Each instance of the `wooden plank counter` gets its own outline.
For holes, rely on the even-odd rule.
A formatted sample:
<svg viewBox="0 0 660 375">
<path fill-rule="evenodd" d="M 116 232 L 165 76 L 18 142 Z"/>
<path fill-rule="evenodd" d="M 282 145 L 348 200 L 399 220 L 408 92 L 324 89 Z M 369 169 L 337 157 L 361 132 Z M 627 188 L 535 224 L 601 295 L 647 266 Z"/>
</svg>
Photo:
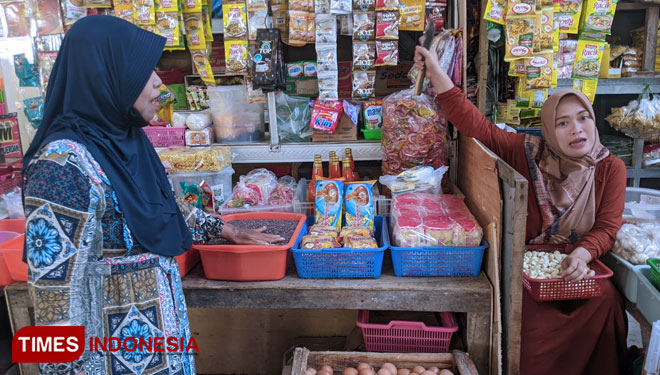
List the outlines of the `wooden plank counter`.
<svg viewBox="0 0 660 375">
<path fill-rule="evenodd" d="M 466 339 L 467 349 L 480 374 L 489 374 L 489 363 L 492 293 L 491 284 L 483 273 L 473 278 L 433 278 L 395 277 L 389 270 L 378 279 L 301 279 L 294 273 L 289 272 L 282 280 L 263 282 L 235 282 L 207 280 L 203 278 L 201 266 L 197 267 L 183 279 L 183 286 L 188 308 L 229 308 L 282 309 L 357 309 L 411 311 L 411 306 L 420 311 L 450 311 L 467 313 Z M 32 321 L 32 304 L 28 294 L 26 283 L 12 283 L 5 290 L 14 332 Z M 24 366 L 24 374 L 32 374 L 28 366 Z"/>
</svg>

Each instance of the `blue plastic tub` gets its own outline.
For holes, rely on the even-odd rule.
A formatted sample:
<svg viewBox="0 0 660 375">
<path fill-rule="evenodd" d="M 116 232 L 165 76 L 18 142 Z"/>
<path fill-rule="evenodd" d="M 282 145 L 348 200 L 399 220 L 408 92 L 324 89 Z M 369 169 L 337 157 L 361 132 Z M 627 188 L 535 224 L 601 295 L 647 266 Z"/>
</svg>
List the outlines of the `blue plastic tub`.
<svg viewBox="0 0 660 375">
<path fill-rule="evenodd" d="M 395 275 L 399 277 L 406 276 L 469 276 L 474 277 L 478 275 L 481 268 L 484 250 L 488 247 L 488 243 L 482 239 L 481 245 L 474 247 L 430 247 L 414 248 L 390 246 L 394 270 Z"/>
<path fill-rule="evenodd" d="M 303 237 L 307 234 L 307 227 L 314 224 L 314 217 L 310 216 L 307 221 L 291 251 L 293 255 L 299 277 L 304 278 L 376 278 L 380 277 L 385 249 L 389 248 L 389 236 L 385 219 L 380 216 L 375 216 L 374 223 L 375 237 L 379 247 L 375 249 L 351 249 L 341 248 L 308 250 L 299 248 Z"/>
</svg>

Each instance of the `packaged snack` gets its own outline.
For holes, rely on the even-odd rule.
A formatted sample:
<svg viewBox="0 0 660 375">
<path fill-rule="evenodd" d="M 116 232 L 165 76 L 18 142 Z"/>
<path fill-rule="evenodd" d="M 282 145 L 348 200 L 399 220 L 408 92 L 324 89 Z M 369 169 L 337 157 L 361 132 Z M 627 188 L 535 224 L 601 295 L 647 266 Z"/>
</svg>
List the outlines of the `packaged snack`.
<svg viewBox="0 0 660 375">
<path fill-rule="evenodd" d="M 201 12 L 202 4 L 202 0 L 181 0 L 181 9 L 183 13 L 197 13 Z M 224 13 L 224 7 L 223 9 L 223 15 Z"/>
<path fill-rule="evenodd" d="M 216 205 L 216 200 L 215 195 L 212 188 L 208 183 L 205 182 L 201 184 L 200 183 L 201 203 L 204 211 L 211 214 L 216 213 L 219 206 Z"/>
<path fill-rule="evenodd" d="M 537 55 L 525 61 L 526 71 L 526 85 L 527 89 L 543 89 L 551 87 L 553 67 L 553 53 L 552 52 L 541 55 Z"/>
<path fill-rule="evenodd" d="M 319 95 L 318 99 L 322 101 L 336 101 L 339 99 L 338 94 L 338 71 L 327 71 L 325 72 L 319 72 L 318 75 Z"/>
<path fill-rule="evenodd" d="M 283 205 L 291 203 L 293 201 L 297 184 L 295 180 L 292 176 L 282 176 L 278 181 L 278 183 L 275 187 L 271 192 L 267 202 L 270 205 Z"/>
<path fill-rule="evenodd" d="M 485 12 L 484 19 L 498 24 L 505 25 L 505 14 L 507 7 L 507 0 L 489 0 L 486 6 L 486 10 Z"/>
<path fill-rule="evenodd" d="M 317 77 L 317 67 L 316 62 L 312 61 L 304 61 L 303 63 L 303 67 L 304 77 Z"/>
<path fill-rule="evenodd" d="M 36 16 L 37 24 L 37 35 L 43 35 L 59 34 L 63 33 L 63 26 L 60 6 L 58 1 L 52 1 L 40 0 L 36 2 L 37 12 Z"/>
<path fill-rule="evenodd" d="M 252 74 L 252 82 L 254 87 L 271 90 L 275 91 L 277 80 L 276 76 L 277 74 L 276 58 L 275 54 L 280 41 L 279 30 L 274 28 L 270 29 L 261 28 L 257 33 L 258 47 L 253 57 Z"/>
<path fill-rule="evenodd" d="M 367 71 L 365 72 L 354 72 L 352 84 L 353 88 L 352 93 L 352 97 L 358 99 L 364 99 L 373 98 L 375 95 L 375 71 Z"/>
<path fill-rule="evenodd" d="M 573 88 L 581 92 L 587 96 L 592 103 L 594 102 L 597 89 L 598 80 L 587 80 L 573 79 Z"/>
<path fill-rule="evenodd" d="M 164 36 L 167 40 L 165 46 L 170 47 L 176 46 L 180 44 L 179 35 L 180 37 L 179 21 L 178 12 L 171 12 L 157 11 L 156 14 L 156 24 L 157 30 L 159 35 Z"/>
<path fill-rule="evenodd" d="M 362 12 L 370 11 L 374 11 L 375 9 L 375 0 L 353 0 L 353 9 L 357 11 L 364 11 Z"/>
<path fill-rule="evenodd" d="M 446 3 L 426 3 L 426 23 L 431 22 L 434 24 L 436 32 L 438 32 L 444 29 L 445 23 L 445 19 Z"/>
<path fill-rule="evenodd" d="M 525 77 L 525 59 L 516 59 L 509 62 L 509 68 L 508 75 L 514 77 Z"/>
<path fill-rule="evenodd" d="M 292 45 L 298 45 L 298 46 L 306 44 L 310 38 L 308 34 L 308 22 L 309 20 L 308 13 L 303 11 L 289 11 L 289 43 Z"/>
<path fill-rule="evenodd" d="M 273 14 L 272 18 L 274 27 L 279 29 L 283 40 L 288 40 L 289 29 L 288 24 L 289 19 L 288 12 L 285 8 L 284 10 L 273 10 Z"/>
<path fill-rule="evenodd" d="M 316 31 L 315 14 L 313 13 L 308 13 L 307 16 L 307 42 L 310 43 L 315 43 Z"/>
<path fill-rule="evenodd" d="M 352 10 L 352 4 L 351 0 L 331 0 L 330 7 L 330 13 L 333 14 L 351 14 Z"/>
<path fill-rule="evenodd" d="M 225 41 L 226 67 L 226 72 L 236 73 L 247 72 L 247 65 L 248 53 L 247 49 L 248 41 Z"/>
<path fill-rule="evenodd" d="M 380 177 L 379 181 L 391 190 L 393 196 L 401 194 L 413 192 L 418 193 L 425 193 L 437 194 L 441 192 L 441 181 L 448 168 L 442 167 L 435 169 L 430 166 L 417 166 L 406 170 L 396 175 L 385 175 Z"/>
<path fill-rule="evenodd" d="M 353 40 L 362 41 L 370 41 L 374 40 L 375 34 L 375 12 L 353 12 Z"/>
<path fill-rule="evenodd" d="M 385 39 L 398 40 L 399 36 L 398 23 L 398 12 L 394 11 L 385 11 L 381 12 L 377 12 L 376 35 L 376 39 Z"/>
<path fill-rule="evenodd" d="M 259 193 L 255 190 L 247 187 L 244 182 L 239 182 L 234 189 L 231 198 L 227 202 L 226 206 L 230 208 L 245 208 L 254 206 L 258 205 L 259 201 Z"/>
<path fill-rule="evenodd" d="M 558 17 L 559 27 L 560 32 L 572 34 L 577 34 L 580 18 L 582 4 L 582 0 L 559 0 L 559 13 Z"/>
<path fill-rule="evenodd" d="M 183 14 L 183 20 L 186 33 L 186 39 L 188 44 L 188 48 L 192 50 L 197 50 L 206 49 L 205 33 L 203 29 L 203 21 L 202 17 L 201 13 L 187 13 Z"/>
<path fill-rule="evenodd" d="M 583 15 L 580 28 L 583 33 L 602 33 L 607 35 L 611 35 L 611 29 L 618 0 L 585 0 Z"/>
<path fill-rule="evenodd" d="M 329 0 L 315 0 L 315 13 L 317 16 L 325 14 L 330 14 L 331 8 L 331 1 Z"/>
<path fill-rule="evenodd" d="M 318 225 L 319 224 L 311 226 L 308 229 L 308 234 L 313 235 L 330 236 L 336 238 L 340 237 L 339 236 L 338 230 L 336 226 Z M 343 234 L 343 229 L 342 232 Z"/>
<path fill-rule="evenodd" d="M 28 35 L 29 32 L 28 25 L 25 14 L 25 2 L 16 1 L 18 2 L 6 3 L 2 3 L 0 4 L 3 8 L 7 26 L 7 37 L 19 37 Z"/>
<path fill-rule="evenodd" d="M 402 0 L 400 8 L 399 30 L 406 31 L 423 31 L 425 23 L 425 0 Z"/>
<path fill-rule="evenodd" d="M 376 10 L 399 10 L 400 5 L 399 0 L 375 0 L 375 6 Z"/>
<path fill-rule="evenodd" d="M 525 15 L 531 18 L 536 16 L 537 8 L 537 0 L 508 0 L 507 18 L 511 16 L 521 16 Z"/>
<path fill-rule="evenodd" d="M 373 186 L 376 180 L 371 181 L 349 182 L 345 184 L 346 188 L 345 193 L 345 221 L 346 225 L 355 227 L 359 226 L 363 226 L 373 231 L 374 221 L 374 217 Z"/>
<path fill-rule="evenodd" d="M 266 29 L 269 25 L 267 24 L 268 16 L 268 10 L 261 10 L 257 11 L 247 11 L 248 23 L 248 40 L 257 40 L 257 30 L 262 29 Z"/>
<path fill-rule="evenodd" d="M 187 129 L 185 132 L 185 142 L 187 146 L 208 146 L 212 145 L 215 141 L 212 127 L 208 127 L 201 130 L 193 130 Z"/>
<path fill-rule="evenodd" d="M 362 249 L 379 248 L 376 242 L 373 238 L 365 236 L 353 236 L 346 238 L 344 248 L 358 249 Z"/>
<path fill-rule="evenodd" d="M 312 0 L 289 0 L 288 3 L 288 9 L 291 11 L 297 11 L 314 12 L 314 1 Z"/>
<path fill-rule="evenodd" d="M 353 42 L 353 71 L 365 71 L 373 69 L 375 61 L 375 44 L 372 42 L 359 42 L 355 41 L 357 42 Z"/>
<path fill-rule="evenodd" d="M 398 41 L 388 41 L 376 40 L 376 55 L 375 66 L 396 66 L 398 63 L 398 56 L 399 52 L 398 45 Z"/>
<path fill-rule="evenodd" d="M 223 9 L 224 35 L 225 39 L 243 39 L 247 37 L 248 31 L 245 4 L 223 4 Z"/>
<path fill-rule="evenodd" d="M 454 230 L 455 223 L 451 218 L 442 216 L 430 217 L 428 216 L 423 219 L 423 226 L 426 243 L 429 246 L 452 246 L 456 241 L 454 238 L 455 235 Z"/>
<path fill-rule="evenodd" d="M 247 0 L 246 4 L 247 10 L 248 11 L 267 11 L 268 9 L 268 5 L 266 0 Z"/>
<path fill-rule="evenodd" d="M 343 179 L 336 180 L 326 179 L 321 179 L 316 181 L 315 210 L 315 223 L 328 226 L 334 226 L 340 229 L 342 225 L 342 216 L 343 200 L 344 184 Z"/>
<path fill-rule="evenodd" d="M 153 0 L 135 0 L 133 4 L 134 16 L 134 20 L 136 25 L 141 26 L 154 25 L 156 24 L 155 13 L 155 5 Z"/>
<path fill-rule="evenodd" d="M 507 17 L 506 23 L 507 31 L 506 50 L 505 61 L 511 61 L 522 58 L 532 57 L 533 53 L 534 31 L 536 27 L 537 17 L 532 17 L 512 15 Z"/>
<path fill-rule="evenodd" d="M 84 0 L 84 4 L 85 8 L 91 8 L 95 9 L 106 8 L 111 8 L 112 6 L 112 1 L 110 0 Z M 88 15 L 90 15 L 89 13 L 88 11 Z"/>
<path fill-rule="evenodd" d="M 52 52 L 38 52 L 39 62 L 39 69 L 41 81 L 41 84 L 45 91 L 47 88 L 50 74 L 51 74 L 58 52 Z"/>
<path fill-rule="evenodd" d="M 209 85 L 215 86 L 215 81 L 213 73 L 208 55 L 208 51 L 205 49 L 199 49 L 195 50 L 190 50 L 193 61 L 198 73 L 203 81 Z M 191 102 L 191 100 L 188 101 Z"/>
<path fill-rule="evenodd" d="M 369 130 L 380 129 L 382 125 L 382 99 L 373 99 L 366 101 L 363 105 L 363 114 L 364 128 Z"/>
<path fill-rule="evenodd" d="M 535 54 L 551 52 L 553 51 L 554 39 L 553 30 L 554 32 L 554 23 L 553 19 L 554 15 L 552 7 L 546 7 L 537 15 L 541 20 L 536 22 L 541 26 L 535 29 L 535 35 L 533 49 Z"/>
<path fill-rule="evenodd" d="M 34 128 L 38 128 L 39 125 L 43 118 L 43 97 L 39 97 L 31 98 L 24 100 L 24 112 L 28 121 L 29 121 Z"/>
<path fill-rule="evenodd" d="M 316 43 L 317 61 L 317 69 L 318 73 L 332 71 L 337 71 L 337 44 L 326 44 Z"/>
<path fill-rule="evenodd" d="M 301 248 L 309 250 L 316 249 L 337 248 L 341 247 L 334 237 L 321 235 L 307 235 L 302 237 L 301 242 Z"/>
<path fill-rule="evenodd" d="M 372 230 L 367 227 L 363 225 L 355 226 L 349 226 L 348 222 L 342 229 L 338 237 L 340 241 L 344 241 L 344 239 L 348 239 L 350 237 L 360 236 L 363 237 L 372 237 Z M 330 227 L 333 228 L 335 227 Z"/>
<path fill-rule="evenodd" d="M 597 80 L 600 70 L 600 65 L 604 49 L 605 43 L 601 42 L 595 42 L 591 41 L 579 40 L 578 43 L 575 63 L 573 69 L 572 78 L 576 79 L 591 80 Z"/>
<path fill-rule="evenodd" d="M 157 11 L 164 12 L 178 12 L 179 8 L 179 4 L 178 0 L 155 0 L 155 6 Z M 123 4 L 127 3 L 131 5 L 131 2 L 127 0 L 120 0 L 119 2 Z M 117 4 L 115 4 L 115 9 L 117 6 Z"/>
<path fill-rule="evenodd" d="M 38 76 L 37 78 L 38 66 L 35 64 L 30 64 L 26 57 L 24 53 L 20 54 L 13 55 L 14 63 L 14 68 L 16 76 L 19 80 L 19 87 L 38 87 Z"/>
<path fill-rule="evenodd" d="M 316 15 L 316 43 L 336 43 L 337 39 L 337 21 L 335 16 L 327 14 Z"/>
<path fill-rule="evenodd" d="M 304 66 L 302 61 L 298 61 L 298 62 L 287 63 L 286 65 L 287 77 L 290 78 L 300 78 L 304 76 Z"/>
<path fill-rule="evenodd" d="M 358 119 L 361 109 L 361 103 L 353 103 L 347 100 L 342 100 L 343 107 L 343 111 L 352 122 L 356 126 L 358 126 Z"/>
<path fill-rule="evenodd" d="M 180 183 L 183 194 L 183 198 L 185 202 L 199 209 L 203 209 L 202 205 L 201 194 L 199 187 L 195 184 L 188 184 L 184 181 L 181 181 Z"/>
<path fill-rule="evenodd" d="M 158 153 L 159 158 L 169 172 L 219 171 L 224 168 L 231 165 L 232 161 L 232 155 L 228 146 L 214 146 L 202 148 L 180 147 L 171 147 Z"/>
<path fill-rule="evenodd" d="M 323 101 L 317 100 L 312 111 L 312 114 L 310 122 L 310 128 L 324 132 L 334 134 L 343 110 L 342 102 L 338 101 Z"/>
</svg>

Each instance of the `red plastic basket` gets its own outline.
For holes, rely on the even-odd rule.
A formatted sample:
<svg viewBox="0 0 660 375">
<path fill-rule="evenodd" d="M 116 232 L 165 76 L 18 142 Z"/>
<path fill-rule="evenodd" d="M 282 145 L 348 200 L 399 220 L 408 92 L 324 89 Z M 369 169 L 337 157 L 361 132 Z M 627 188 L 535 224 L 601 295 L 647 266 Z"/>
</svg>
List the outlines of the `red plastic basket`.
<svg viewBox="0 0 660 375">
<path fill-rule="evenodd" d="M 191 248 L 182 254 L 175 257 L 177 262 L 181 278 L 183 278 L 196 264 L 200 262 L 200 255 L 197 249 Z"/>
<path fill-rule="evenodd" d="M 0 252 L 2 252 L 8 271 L 14 281 L 27 281 L 28 275 L 28 269 L 27 264 L 22 261 L 24 243 L 25 239 L 25 235 L 21 235 L 10 240 L 0 244 Z"/>
<path fill-rule="evenodd" d="M 364 340 L 367 351 L 374 352 L 403 353 L 443 353 L 448 352 L 453 333 L 459 329 L 453 313 L 449 312 L 440 312 L 441 327 L 430 327 L 421 322 L 413 321 L 392 321 L 388 324 L 381 324 L 369 323 L 369 310 L 359 310 L 358 319 L 356 323 L 362 330 Z"/>
<path fill-rule="evenodd" d="M 147 126 L 142 128 L 154 147 L 183 146 L 185 145 L 185 133 L 186 127 L 173 127 L 151 126 Z"/>
<path fill-rule="evenodd" d="M 587 299 L 602 296 L 604 285 L 609 277 L 613 277 L 613 271 L 597 259 L 591 262 L 589 266 L 595 272 L 595 276 L 590 279 L 584 279 L 580 281 L 567 281 L 562 278 L 544 279 L 533 279 L 523 272 L 523 285 L 527 291 L 535 301 L 539 302 L 550 301 Z M 557 250 L 563 253 L 567 253 L 569 248 L 567 245 L 526 245 L 526 251 L 553 252 Z"/>
</svg>

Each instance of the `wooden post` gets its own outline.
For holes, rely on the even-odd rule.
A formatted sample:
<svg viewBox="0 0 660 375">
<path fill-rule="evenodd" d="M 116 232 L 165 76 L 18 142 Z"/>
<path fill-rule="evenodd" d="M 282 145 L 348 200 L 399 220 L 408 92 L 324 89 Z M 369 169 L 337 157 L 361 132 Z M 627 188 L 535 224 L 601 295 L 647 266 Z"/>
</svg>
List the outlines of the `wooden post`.
<svg viewBox="0 0 660 375">
<path fill-rule="evenodd" d="M 480 19 L 478 52 L 479 58 L 479 65 L 477 68 L 477 105 L 480 111 L 485 114 L 487 109 L 486 106 L 487 93 L 488 75 L 489 67 L 488 60 L 489 42 L 487 34 L 487 27 L 488 21 L 483 19 L 483 17 Z M 482 0 L 481 5 L 482 13 L 484 13 L 489 0 Z"/>
<path fill-rule="evenodd" d="M 659 6 L 653 6 L 646 9 L 646 19 L 645 23 L 646 27 L 645 34 L 645 45 L 643 65 L 643 71 L 655 71 L 655 62 L 658 33 L 658 25 L 660 10 Z"/>
</svg>

